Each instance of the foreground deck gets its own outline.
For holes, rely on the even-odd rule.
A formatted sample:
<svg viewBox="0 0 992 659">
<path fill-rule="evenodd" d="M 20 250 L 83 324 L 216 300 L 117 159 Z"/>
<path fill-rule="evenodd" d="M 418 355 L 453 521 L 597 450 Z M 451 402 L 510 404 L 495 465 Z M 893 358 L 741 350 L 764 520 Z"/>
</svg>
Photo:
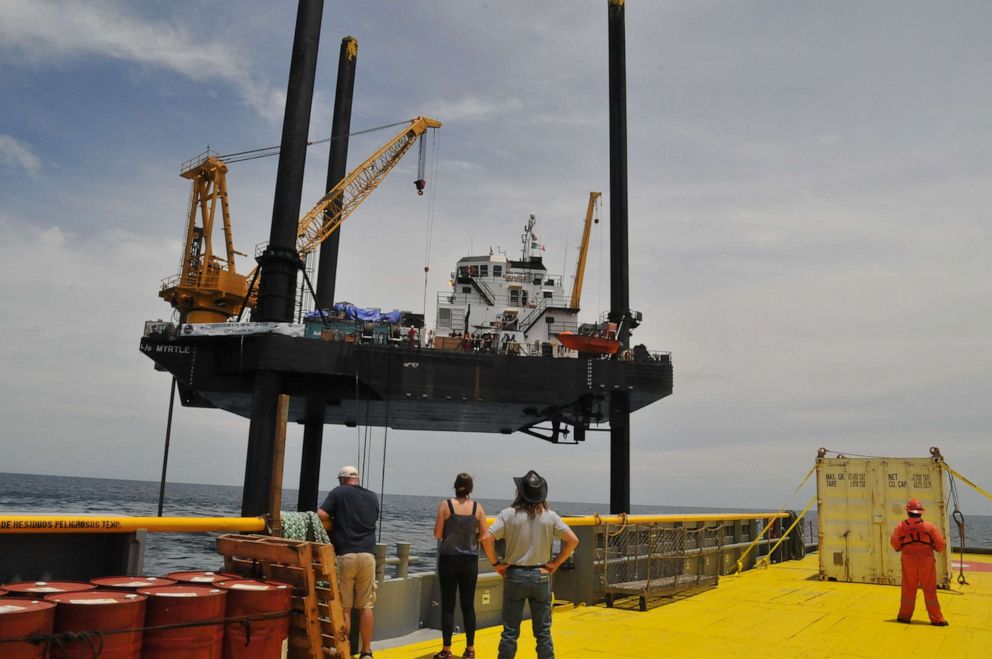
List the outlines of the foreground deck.
<svg viewBox="0 0 992 659">
<path fill-rule="evenodd" d="M 920 592 L 912 625 L 895 622 L 900 590 L 896 587 L 819 581 L 817 555 L 799 560 L 722 578 L 718 587 L 687 598 L 652 602 L 649 612 L 639 612 L 636 598 L 618 603 L 617 608 L 560 606 L 555 609 L 553 629 L 557 658 L 622 656 L 629 657 L 687 656 L 700 657 L 840 657 L 945 656 L 959 659 L 992 657 L 992 556 L 965 555 L 965 575 L 969 583 L 938 594 L 949 628 L 930 627 Z M 437 639 L 375 650 L 377 659 L 428 658 L 440 649 L 439 633 Z M 477 632 L 476 647 L 478 657 L 495 657 L 501 628 L 493 627 Z M 525 623 L 517 656 L 523 659 L 535 657 L 529 625 Z M 457 657 L 464 648 L 464 635 L 456 635 L 452 650 Z"/>
</svg>

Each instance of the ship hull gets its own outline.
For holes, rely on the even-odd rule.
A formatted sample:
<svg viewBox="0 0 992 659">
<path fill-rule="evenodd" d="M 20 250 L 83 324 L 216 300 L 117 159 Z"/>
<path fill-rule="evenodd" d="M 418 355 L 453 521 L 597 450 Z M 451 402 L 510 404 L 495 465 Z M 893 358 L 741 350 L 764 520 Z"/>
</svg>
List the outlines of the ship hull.
<svg viewBox="0 0 992 659">
<path fill-rule="evenodd" d="M 308 397 L 322 402 L 324 424 L 385 426 L 397 429 L 503 433 L 508 434 L 546 421 L 584 427 L 608 421 L 613 392 L 627 392 L 633 412 L 672 393 L 672 364 L 668 355 L 638 362 L 598 359 L 528 357 L 500 354 L 451 352 L 398 345 L 359 344 L 266 334 L 240 337 L 210 337 L 142 338 L 140 350 L 177 378 L 183 405 L 216 408 L 250 418 L 255 373 L 267 370 L 281 374 L 282 391 L 290 396 L 289 420 L 304 423 Z"/>
</svg>

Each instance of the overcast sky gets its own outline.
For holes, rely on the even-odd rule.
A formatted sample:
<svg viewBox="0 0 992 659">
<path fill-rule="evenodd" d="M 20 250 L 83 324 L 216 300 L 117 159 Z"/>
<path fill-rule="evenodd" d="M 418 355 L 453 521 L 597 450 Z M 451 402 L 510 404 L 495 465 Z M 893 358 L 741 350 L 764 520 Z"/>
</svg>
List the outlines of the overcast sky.
<svg viewBox="0 0 992 659">
<path fill-rule="evenodd" d="M 802 508 L 814 490 L 789 497 L 822 446 L 852 454 L 922 457 L 938 445 L 950 463 L 987 489 L 992 485 L 992 264 L 992 85 L 992 4 L 985 2 L 665 2 L 627 2 L 627 33 L 631 302 L 646 317 L 634 340 L 674 354 L 675 394 L 632 417 L 632 502 L 639 504 Z M 52 2 L 0 0 L 0 419 L 0 471 L 157 480 L 159 474 L 170 380 L 137 351 L 144 320 L 169 317 L 170 308 L 156 296 L 161 279 L 176 273 L 189 190 L 178 165 L 209 146 L 223 153 L 278 144 L 296 10 L 294 2 Z M 365 306 L 424 310 L 424 263 L 432 267 L 426 293 L 428 318 L 457 258 L 497 247 L 515 251 L 528 213 L 534 212 L 551 272 L 571 274 L 589 190 L 606 194 L 586 276 L 582 314 L 587 321 L 609 306 L 608 245 L 607 2 L 326 1 L 311 138 L 328 136 L 340 38 L 352 34 L 360 42 L 352 124 L 355 131 L 426 114 L 440 119 L 436 171 L 423 198 L 414 193 L 416 157 L 410 156 L 344 225 L 337 297 Z M 608 501 L 608 433 L 592 433 L 582 446 L 553 446 L 529 437 L 390 431 L 386 456 L 386 492 L 441 496 L 460 469 L 475 473 L 479 496 L 510 497 L 513 477 L 533 467 L 550 478 L 552 500 Z M 222 412 L 178 408 L 173 433 L 170 481 L 241 484 L 249 422 Z M 232 164 L 228 178 L 236 247 L 246 253 L 269 236 L 276 159 Z M 360 429 L 326 428 L 321 482 L 328 487 L 340 464 L 356 462 Z M 328 160 L 325 146 L 310 149 L 304 207 L 319 198 Z M 350 166 L 365 158 L 391 134 L 378 132 L 351 140 Z M 286 484 L 297 483 L 301 428 L 293 426 L 288 439 Z M 373 488 L 379 489 L 383 430 L 373 429 Z M 992 503 L 967 493 L 971 513 L 992 515 Z"/>
</svg>

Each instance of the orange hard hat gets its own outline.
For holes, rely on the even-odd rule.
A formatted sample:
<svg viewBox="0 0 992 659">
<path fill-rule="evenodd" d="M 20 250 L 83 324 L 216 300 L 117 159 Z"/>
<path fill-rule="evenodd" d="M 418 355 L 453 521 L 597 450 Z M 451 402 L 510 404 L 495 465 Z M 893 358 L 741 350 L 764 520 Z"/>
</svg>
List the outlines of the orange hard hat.
<svg viewBox="0 0 992 659">
<path fill-rule="evenodd" d="M 924 512 L 924 507 L 921 501 L 916 498 L 911 498 L 907 503 L 905 507 L 906 511 L 911 513 L 918 514 Z"/>
</svg>

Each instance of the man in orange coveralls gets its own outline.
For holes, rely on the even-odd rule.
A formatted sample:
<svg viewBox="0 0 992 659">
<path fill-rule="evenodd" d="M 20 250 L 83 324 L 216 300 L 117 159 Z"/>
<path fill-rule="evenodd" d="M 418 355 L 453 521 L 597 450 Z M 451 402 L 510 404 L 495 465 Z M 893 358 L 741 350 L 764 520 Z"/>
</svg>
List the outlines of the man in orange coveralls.
<svg viewBox="0 0 992 659">
<path fill-rule="evenodd" d="M 934 551 L 941 552 L 945 550 L 945 541 L 939 530 L 932 524 L 921 519 L 924 507 L 918 499 L 914 498 L 909 500 L 905 508 L 909 517 L 897 525 L 891 536 L 891 544 L 894 549 L 902 554 L 901 604 L 897 618 L 899 622 L 909 624 L 914 610 L 918 587 L 922 587 L 926 606 L 932 626 L 946 626 L 950 624 L 943 618 L 936 592 L 936 573 Z"/>
</svg>

